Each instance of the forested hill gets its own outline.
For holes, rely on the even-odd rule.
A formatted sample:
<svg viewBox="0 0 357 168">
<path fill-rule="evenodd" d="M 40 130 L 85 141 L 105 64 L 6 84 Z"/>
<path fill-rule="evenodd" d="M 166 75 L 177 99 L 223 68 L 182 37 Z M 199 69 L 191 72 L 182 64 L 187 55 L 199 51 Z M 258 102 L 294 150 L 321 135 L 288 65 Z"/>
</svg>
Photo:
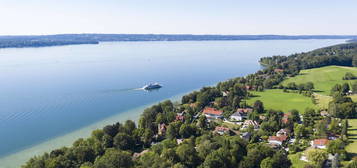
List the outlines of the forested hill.
<svg viewBox="0 0 357 168">
<path fill-rule="evenodd" d="M 267 66 L 271 66 L 276 68 L 287 69 L 297 72 L 300 70 L 304 69 L 320 67 L 330 65 L 353 66 L 357 67 L 357 42 L 350 43 L 343 44 L 317 49 L 309 52 L 303 53 L 293 54 L 289 56 L 277 56 L 267 57 L 261 58 L 260 62 Z"/>
<path fill-rule="evenodd" d="M 192 41 L 215 40 L 287 40 L 310 39 L 357 39 L 357 35 L 305 35 L 297 36 L 275 35 L 202 35 L 180 34 L 176 35 L 170 34 L 60 34 L 56 35 L 47 35 L 25 36 L 0 36 L 0 48 L 11 48 L 32 47 L 55 46 L 61 45 L 84 44 L 98 44 L 99 42 L 112 41 Z"/>
</svg>

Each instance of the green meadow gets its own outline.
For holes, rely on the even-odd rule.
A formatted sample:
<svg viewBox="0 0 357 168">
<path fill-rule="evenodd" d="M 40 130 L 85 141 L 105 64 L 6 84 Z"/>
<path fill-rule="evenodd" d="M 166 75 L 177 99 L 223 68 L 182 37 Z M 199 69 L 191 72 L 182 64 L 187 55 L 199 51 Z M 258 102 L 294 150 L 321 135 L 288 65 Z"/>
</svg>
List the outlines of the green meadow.
<svg viewBox="0 0 357 168">
<path fill-rule="evenodd" d="M 346 82 L 350 84 L 353 82 L 357 82 L 357 80 L 344 80 L 342 79 L 346 72 L 351 72 L 357 76 L 357 68 L 352 67 L 336 66 L 325 66 L 327 67 L 316 68 L 312 69 L 302 70 L 299 75 L 286 79 L 282 83 L 285 87 L 289 82 L 294 82 L 297 84 L 310 82 L 314 82 L 314 93 L 317 103 L 316 105 L 312 103 L 312 101 L 310 97 L 303 96 L 302 94 L 294 93 L 286 93 L 279 89 L 270 89 L 263 92 L 250 92 L 255 96 L 247 100 L 247 104 L 251 105 L 257 100 L 261 100 L 264 104 L 266 109 L 270 109 L 281 110 L 286 112 L 292 109 L 296 109 L 303 113 L 306 108 L 323 109 L 328 108 L 328 104 L 332 99 L 329 95 L 331 88 L 336 84 L 342 84 Z M 357 101 L 357 95 L 352 95 L 351 98 L 355 101 Z"/>
<path fill-rule="evenodd" d="M 282 91 L 284 90 L 278 89 L 269 89 L 271 90 L 266 90 L 263 92 L 250 92 L 255 96 L 247 100 L 247 104 L 251 105 L 257 100 L 259 100 L 263 102 L 266 109 L 282 110 L 283 112 L 287 112 L 290 110 L 295 109 L 302 113 L 304 112 L 306 108 L 317 108 L 317 106 L 313 104 L 310 97 L 303 96 L 302 94 L 294 93 L 286 93 Z"/>
<path fill-rule="evenodd" d="M 302 70 L 299 75 L 296 76 L 288 79 L 282 82 L 282 83 L 285 87 L 289 82 L 294 82 L 297 84 L 305 83 L 309 82 L 313 82 L 315 87 L 315 92 L 319 94 L 325 95 L 329 95 L 330 93 L 331 88 L 336 84 L 350 83 L 357 81 L 357 80 L 342 80 L 343 76 L 347 73 L 345 72 L 350 72 L 357 76 L 357 68 L 352 67 L 336 66 L 325 66 L 327 67 L 316 68 L 312 69 Z"/>
</svg>

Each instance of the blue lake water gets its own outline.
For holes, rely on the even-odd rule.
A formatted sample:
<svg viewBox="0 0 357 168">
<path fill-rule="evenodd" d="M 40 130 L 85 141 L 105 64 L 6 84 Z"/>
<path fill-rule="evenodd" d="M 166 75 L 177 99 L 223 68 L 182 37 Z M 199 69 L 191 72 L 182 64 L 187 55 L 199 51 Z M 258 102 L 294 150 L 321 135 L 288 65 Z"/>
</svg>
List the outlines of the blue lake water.
<svg viewBox="0 0 357 168">
<path fill-rule="evenodd" d="M 80 45 L 38 48 L 10 49 L 0 49 L 0 158 L 47 141 L 58 136 L 64 135 L 104 119 L 143 105 L 159 101 L 234 77 L 247 75 L 256 71 L 260 68 L 258 61 L 260 57 L 275 55 L 285 55 L 293 53 L 307 51 L 318 48 L 344 42 L 344 40 L 272 40 L 268 41 L 192 41 L 170 42 L 110 42 L 97 45 Z M 165 86 L 159 90 L 150 92 L 135 89 L 143 86 L 149 82 L 160 82 Z"/>
</svg>

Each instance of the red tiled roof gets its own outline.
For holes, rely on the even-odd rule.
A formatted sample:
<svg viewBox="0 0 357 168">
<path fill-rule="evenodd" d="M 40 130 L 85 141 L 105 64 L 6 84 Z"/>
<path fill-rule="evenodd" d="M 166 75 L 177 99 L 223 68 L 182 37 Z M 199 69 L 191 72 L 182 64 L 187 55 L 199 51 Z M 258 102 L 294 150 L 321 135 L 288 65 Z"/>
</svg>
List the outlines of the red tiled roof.
<svg viewBox="0 0 357 168">
<path fill-rule="evenodd" d="M 253 109 L 249 108 L 238 108 L 237 111 L 238 112 L 248 113 L 253 111 Z"/>
<path fill-rule="evenodd" d="M 223 131 L 221 132 L 229 131 L 229 128 L 224 127 L 220 127 L 218 125 L 215 129 L 215 131 Z"/>
<path fill-rule="evenodd" d="M 273 140 L 282 142 L 286 140 L 287 138 L 288 137 L 283 135 L 281 136 L 269 136 L 269 139 L 267 140 Z"/>
<path fill-rule="evenodd" d="M 313 142 L 314 145 L 327 145 L 329 141 L 328 139 L 315 139 Z"/>
<path fill-rule="evenodd" d="M 183 121 L 184 120 L 184 116 L 180 115 L 177 115 L 176 117 L 176 121 Z"/>
<path fill-rule="evenodd" d="M 275 69 L 274 68 L 274 72 L 283 72 L 285 70 L 281 69 L 277 69 L 279 68 Z"/>
<path fill-rule="evenodd" d="M 215 109 L 215 108 L 206 107 L 203 111 L 204 114 L 209 114 L 218 115 L 222 115 L 223 111 Z"/>
<path fill-rule="evenodd" d="M 282 116 L 282 121 L 284 124 L 288 123 L 289 119 L 289 115 L 290 117 L 291 113 L 284 113 L 283 118 Z"/>
</svg>

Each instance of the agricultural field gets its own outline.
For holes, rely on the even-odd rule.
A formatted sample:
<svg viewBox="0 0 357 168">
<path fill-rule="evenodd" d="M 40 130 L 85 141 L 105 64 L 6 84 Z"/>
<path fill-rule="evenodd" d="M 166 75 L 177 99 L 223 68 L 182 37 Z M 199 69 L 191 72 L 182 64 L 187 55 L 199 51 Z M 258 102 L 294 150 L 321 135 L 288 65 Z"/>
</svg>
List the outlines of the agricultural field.
<svg viewBox="0 0 357 168">
<path fill-rule="evenodd" d="M 302 113 L 304 112 L 306 108 L 317 108 L 317 106 L 313 104 L 311 98 L 309 97 L 303 96 L 302 94 L 294 93 L 286 93 L 282 91 L 284 90 L 278 89 L 269 89 L 271 90 L 266 90 L 263 92 L 250 92 L 255 96 L 247 100 L 248 105 L 253 105 L 253 103 L 257 100 L 263 101 L 265 109 L 283 110 L 281 111 L 286 112 L 290 110 L 295 109 Z"/>
<path fill-rule="evenodd" d="M 322 95 L 329 95 L 331 88 L 336 84 L 350 83 L 357 81 L 357 80 L 344 80 L 342 79 L 346 72 L 350 72 L 357 76 L 357 68 L 352 67 L 336 66 L 327 66 L 325 67 L 303 70 L 299 73 L 301 74 L 291 78 L 289 78 L 282 82 L 282 83 L 285 87 L 288 83 L 294 82 L 297 84 L 312 82 L 314 83 L 315 88 L 314 92 L 315 92 Z"/>
</svg>

